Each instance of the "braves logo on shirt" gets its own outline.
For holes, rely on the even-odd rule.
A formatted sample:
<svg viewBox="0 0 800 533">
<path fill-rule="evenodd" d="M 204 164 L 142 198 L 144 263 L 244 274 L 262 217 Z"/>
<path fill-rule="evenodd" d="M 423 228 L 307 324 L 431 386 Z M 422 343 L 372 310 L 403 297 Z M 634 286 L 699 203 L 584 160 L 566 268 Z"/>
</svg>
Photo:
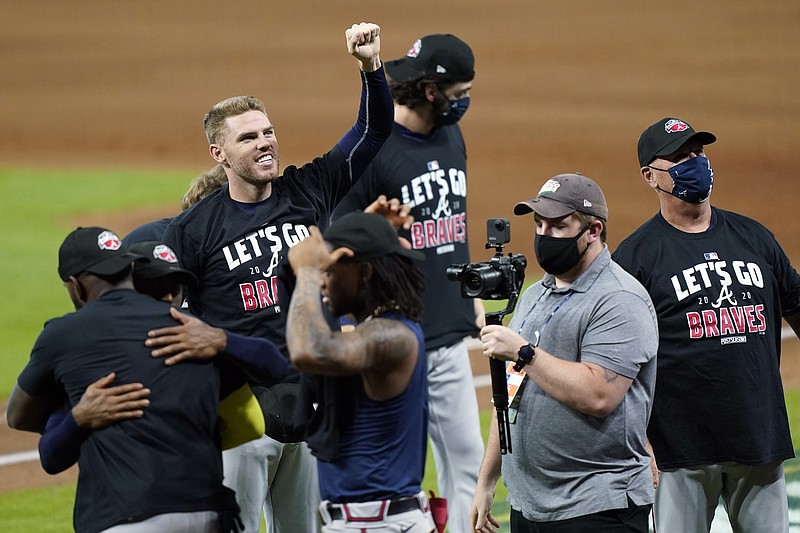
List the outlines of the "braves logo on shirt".
<svg viewBox="0 0 800 533">
<path fill-rule="evenodd" d="M 466 241 L 467 234 L 464 208 L 466 201 L 466 176 L 464 171 L 453 168 L 447 169 L 441 168 L 438 161 L 432 160 L 427 163 L 428 172 L 412 178 L 409 183 L 401 187 L 401 199 L 403 203 L 411 205 L 414 210 L 415 221 L 410 229 L 410 241 L 414 249 L 436 248 L 438 254 L 451 252 L 454 248 L 453 243 Z"/>
<path fill-rule="evenodd" d="M 222 248 L 222 252 L 230 272 L 244 270 L 243 276 L 252 278 L 252 280 L 239 283 L 239 288 L 243 309 L 247 311 L 270 308 L 276 313 L 282 312 L 278 300 L 278 282 L 276 274 L 277 267 L 286 256 L 287 250 L 311 234 L 308 227 L 302 224 L 285 223 L 280 225 L 266 225 Z"/>
<path fill-rule="evenodd" d="M 703 255 L 706 260 L 684 269 L 670 278 L 677 301 L 683 301 L 689 298 L 697 298 L 698 306 L 706 309 L 687 311 L 686 315 L 689 338 L 694 339 L 717 337 L 724 337 L 721 343 L 746 342 L 745 333 L 763 333 L 767 327 L 764 304 L 757 301 L 760 289 L 764 289 L 765 281 L 761 267 L 757 263 L 735 260 L 730 262 L 719 260 L 716 252 L 708 252 Z M 718 286 L 719 292 L 715 298 L 708 295 Z"/>
</svg>

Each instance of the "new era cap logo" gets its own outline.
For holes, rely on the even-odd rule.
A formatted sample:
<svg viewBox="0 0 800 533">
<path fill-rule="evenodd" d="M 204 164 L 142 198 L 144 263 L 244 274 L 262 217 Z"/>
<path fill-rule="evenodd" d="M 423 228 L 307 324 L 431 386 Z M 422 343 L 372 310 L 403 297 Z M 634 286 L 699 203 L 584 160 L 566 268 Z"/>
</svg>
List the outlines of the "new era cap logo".
<svg viewBox="0 0 800 533">
<path fill-rule="evenodd" d="M 166 245 L 160 244 L 155 247 L 153 251 L 153 256 L 155 258 L 168 263 L 177 263 L 177 258 L 172 249 Z"/>
<path fill-rule="evenodd" d="M 589 208 L 587 207 L 592 207 L 593 205 L 591 202 L 586 199 L 584 199 L 583 202 L 583 206 Z"/>
<path fill-rule="evenodd" d="M 437 73 L 442 74 L 444 74 L 448 71 L 441 65 L 437 65 L 436 70 Z"/>
<path fill-rule="evenodd" d="M 684 121 L 678 120 L 673 119 L 666 122 L 664 128 L 667 133 L 674 133 L 686 131 L 690 127 Z"/>
<path fill-rule="evenodd" d="M 109 231 L 104 231 L 99 234 L 97 239 L 98 247 L 102 250 L 110 250 L 114 251 L 119 249 L 121 246 L 121 241 L 113 232 Z"/>
</svg>

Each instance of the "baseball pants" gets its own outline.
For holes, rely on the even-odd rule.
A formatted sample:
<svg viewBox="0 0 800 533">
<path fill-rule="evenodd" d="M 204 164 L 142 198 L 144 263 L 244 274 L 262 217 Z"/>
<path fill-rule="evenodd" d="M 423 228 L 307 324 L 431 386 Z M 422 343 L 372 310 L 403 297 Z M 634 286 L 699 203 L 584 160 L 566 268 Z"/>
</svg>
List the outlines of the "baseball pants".
<svg viewBox="0 0 800 533">
<path fill-rule="evenodd" d="M 305 443 L 281 443 L 265 435 L 258 439 L 223 452 L 224 484 L 235 491 L 246 533 L 258 533 L 262 508 L 268 533 L 318 533 L 317 510 L 320 500 L 316 462 Z"/>
<path fill-rule="evenodd" d="M 198 512 L 168 513 L 159 514 L 138 522 L 118 525 L 104 530 L 100 533 L 160 533 L 164 532 L 177 533 L 219 533 L 219 527 L 218 517 L 216 511 L 202 511 Z"/>
<path fill-rule="evenodd" d="M 789 533 L 788 501 L 782 461 L 765 465 L 751 466 L 728 463 L 661 471 L 654 507 L 656 532 L 709 533 L 719 499 L 723 501 L 734 533 Z"/>
<path fill-rule="evenodd" d="M 479 412 L 468 350 L 465 342 L 461 341 L 456 344 L 427 352 L 429 403 L 429 414 L 428 431 L 437 474 L 437 482 L 441 497 L 448 499 L 448 531 L 452 533 L 468 532 L 474 530 L 468 517 L 484 452 L 483 440 L 480 428 Z"/>
<path fill-rule="evenodd" d="M 393 501 L 387 500 L 353 503 L 336 504 L 326 501 L 321 502 L 319 509 L 322 524 L 321 533 L 435 533 L 435 526 L 425 494 L 421 491 L 419 494 Z"/>
</svg>

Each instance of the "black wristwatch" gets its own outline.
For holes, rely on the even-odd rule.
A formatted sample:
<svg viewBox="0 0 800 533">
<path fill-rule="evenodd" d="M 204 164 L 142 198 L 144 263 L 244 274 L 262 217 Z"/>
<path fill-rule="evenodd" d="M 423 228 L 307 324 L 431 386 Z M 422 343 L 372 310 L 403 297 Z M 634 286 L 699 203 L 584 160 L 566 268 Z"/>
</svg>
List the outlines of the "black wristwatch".
<svg viewBox="0 0 800 533">
<path fill-rule="evenodd" d="M 513 368 L 517 372 L 521 371 L 525 366 L 531 363 L 535 356 L 535 346 L 529 343 L 521 347 L 518 352 L 518 359 Z"/>
</svg>

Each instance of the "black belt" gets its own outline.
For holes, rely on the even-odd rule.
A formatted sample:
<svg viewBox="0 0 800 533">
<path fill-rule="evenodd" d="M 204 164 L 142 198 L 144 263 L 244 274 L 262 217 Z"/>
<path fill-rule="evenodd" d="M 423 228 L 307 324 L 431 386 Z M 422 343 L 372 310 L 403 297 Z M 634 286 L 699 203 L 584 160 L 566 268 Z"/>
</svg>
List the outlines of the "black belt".
<svg viewBox="0 0 800 533">
<path fill-rule="evenodd" d="M 391 500 L 386 511 L 385 515 L 393 515 L 415 510 L 423 509 L 421 508 L 419 499 L 415 496 L 396 499 L 397 500 Z M 332 520 L 341 520 L 346 519 L 343 513 L 342 508 L 344 504 L 328 504 L 327 510 Z"/>
</svg>

